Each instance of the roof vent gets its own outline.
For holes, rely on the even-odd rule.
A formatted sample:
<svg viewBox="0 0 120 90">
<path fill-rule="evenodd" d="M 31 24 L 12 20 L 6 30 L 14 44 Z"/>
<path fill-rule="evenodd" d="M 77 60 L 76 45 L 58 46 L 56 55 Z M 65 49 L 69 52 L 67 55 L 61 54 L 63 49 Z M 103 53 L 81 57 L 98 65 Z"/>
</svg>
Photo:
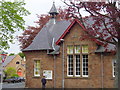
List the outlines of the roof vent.
<svg viewBox="0 0 120 90">
<path fill-rule="evenodd" d="M 55 3 L 54 1 L 52 7 L 49 12 L 49 14 L 53 17 L 51 18 L 55 18 L 55 15 L 56 17 L 58 13 L 56 7 L 55 8 Z"/>
</svg>

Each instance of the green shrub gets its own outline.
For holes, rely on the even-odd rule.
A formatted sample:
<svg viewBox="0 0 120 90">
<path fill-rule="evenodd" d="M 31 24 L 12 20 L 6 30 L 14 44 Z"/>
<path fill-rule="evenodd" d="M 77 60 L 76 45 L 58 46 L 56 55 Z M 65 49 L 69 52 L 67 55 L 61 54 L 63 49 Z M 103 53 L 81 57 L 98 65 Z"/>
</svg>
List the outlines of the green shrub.
<svg viewBox="0 0 120 90">
<path fill-rule="evenodd" d="M 5 72 L 8 79 L 9 78 L 14 77 L 14 76 L 18 77 L 17 72 L 16 74 L 16 69 L 12 67 L 8 67 Z"/>
<path fill-rule="evenodd" d="M 13 74 L 12 77 L 19 77 L 19 75 L 17 74 Z"/>
</svg>

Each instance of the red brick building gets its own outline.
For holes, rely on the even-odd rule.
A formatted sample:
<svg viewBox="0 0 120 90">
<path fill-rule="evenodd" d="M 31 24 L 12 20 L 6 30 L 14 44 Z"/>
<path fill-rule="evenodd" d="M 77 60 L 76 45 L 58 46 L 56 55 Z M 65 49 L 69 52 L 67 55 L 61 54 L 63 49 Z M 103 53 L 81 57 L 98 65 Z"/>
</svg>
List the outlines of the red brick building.
<svg viewBox="0 0 120 90">
<path fill-rule="evenodd" d="M 49 88 L 113 88 L 114 86 L 114 77 L 115 71 L 114 73 L 115 67 L 115 57 L 109 51 L 105 53 L 105 48 L 101 46 L 100 46 L 95 42 L 91 40 L 86 38 L 86 39 L 81 41 L 80 39 L 83 33 L 84 34 L 85 33 L 83 29 L 84 29 L 80 22 L 77 19 L 72 22 L 66 20 L 58 21 L 54 17 L 58 14 L 54 4 L 53 5 L 49 13 L 53 16 L 52 17 L 48 22 L 42 29 L 34 39 L 32 43 L 26 48 L 22 50 L 26 57 L 26 87 L 31 88 L 41 88 L 41 78 L 43 75 L 46 76 L 47 82 L 46 87 Z M 112 49 L 112 46 L 108 46 L 109 50 Z"/>
<path fill-rule="evenodd" d="M 21 77 L 25 77 L 25 63 L 24 59 L 23 59 L 18 55 L 15 55 L 11 56 L 7 56 L 3 64 L 2 65 L 4 70 L 8 70 L 6 69 L 12 67 L 17 71 L 15 72 Z"/>
</svg>

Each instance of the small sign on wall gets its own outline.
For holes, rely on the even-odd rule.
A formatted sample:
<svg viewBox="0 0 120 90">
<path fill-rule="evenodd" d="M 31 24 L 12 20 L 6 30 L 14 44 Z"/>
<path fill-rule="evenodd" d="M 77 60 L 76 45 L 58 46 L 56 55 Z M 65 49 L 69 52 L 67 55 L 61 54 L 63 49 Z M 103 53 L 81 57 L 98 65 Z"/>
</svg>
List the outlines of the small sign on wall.
<svg viewBox="0 0 120 90">
<path fill-rule="evenodd" d="M 52 79 L 52 70 L 43 70 L 43 76 L 47 77 L 45 78 L 48 79 Z"/>
</svg>

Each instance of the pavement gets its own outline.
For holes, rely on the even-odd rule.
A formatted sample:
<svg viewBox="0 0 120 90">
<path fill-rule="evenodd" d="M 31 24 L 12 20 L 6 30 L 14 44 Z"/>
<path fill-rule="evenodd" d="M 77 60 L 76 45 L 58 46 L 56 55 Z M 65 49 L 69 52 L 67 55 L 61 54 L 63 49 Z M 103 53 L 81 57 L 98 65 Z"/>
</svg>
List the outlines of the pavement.
<svg viewBox="0 0 120 90">
<path fill-rule="evenodd" d="M 2 88 L 25 88 L 25 82 L 22 82 L 18 83 L 4 83 L 2 84 Z"/>
</svg>

